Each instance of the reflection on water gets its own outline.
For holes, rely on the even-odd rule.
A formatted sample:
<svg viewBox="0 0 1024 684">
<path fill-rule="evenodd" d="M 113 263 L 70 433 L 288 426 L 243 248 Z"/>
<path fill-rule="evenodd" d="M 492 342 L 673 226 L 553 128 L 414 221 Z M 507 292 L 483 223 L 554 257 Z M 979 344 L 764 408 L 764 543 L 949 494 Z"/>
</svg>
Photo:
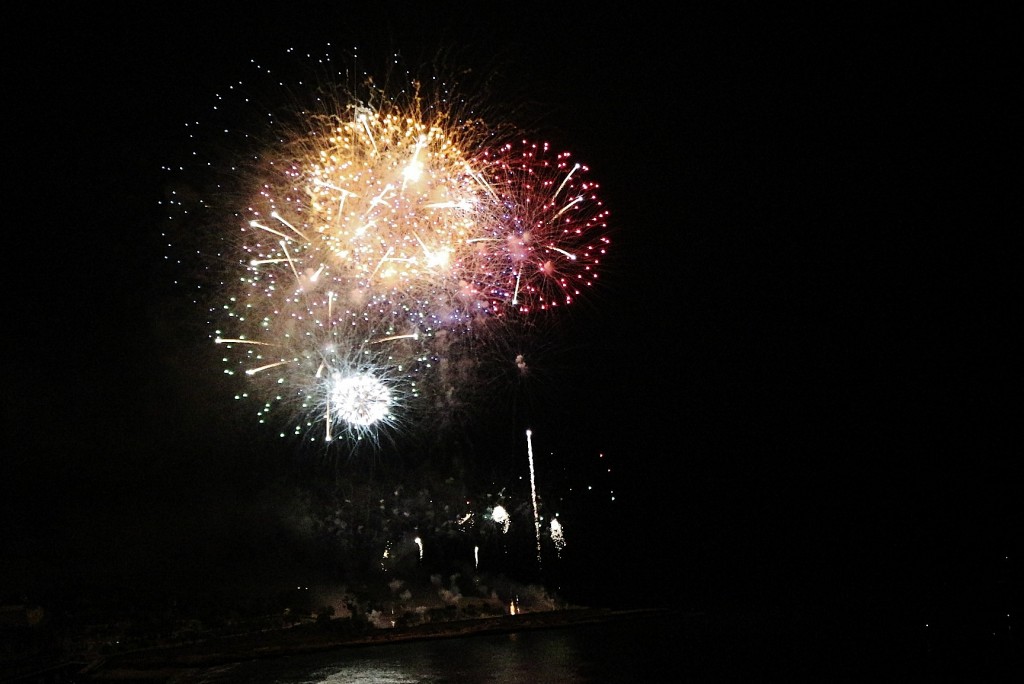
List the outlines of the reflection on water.
<svg viewBox="0 0 1024 684">
<path fill-rule="evenodd" d="M 656 662 L 655 654 L 668 652 L 665 617 L 649 620 L 634 620 L 505 634 L 345 648 L 329 652 L 246 662 L 204 671 L 176 680 L 180 683 L 227 684 L 469 684 L 479 682 L 498 684 L 524 682 L 538 683 L 636 682 L 647 666 Z"/>
</svg>

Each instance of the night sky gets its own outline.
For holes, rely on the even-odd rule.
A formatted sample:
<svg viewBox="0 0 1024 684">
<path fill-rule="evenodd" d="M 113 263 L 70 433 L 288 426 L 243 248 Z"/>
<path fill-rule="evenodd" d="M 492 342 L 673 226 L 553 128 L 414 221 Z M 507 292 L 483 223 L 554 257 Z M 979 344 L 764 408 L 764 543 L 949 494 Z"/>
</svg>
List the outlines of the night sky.
<svg viewBox="0 0 1024 684">
<path fill-rule="evenodd" d="M 316 52 L 327 43 L 416 58 L 448 48 L 474 68 L 500 60 L 503 81 L 542 116 L 531 123 L 587 162 L 609 209 L 612 244 L 600 291 L 554 325 L 539 377 L 506 417 L 499 409 L 472 437 L 482 459 L 519 451 L 525 476 L 524 414 L 531 423 L 541 472 L 597 488 L 567 533 L 573 569 L 592 596 L 622 605 L 664 603 L 689 609 L 791 606 L 873 611 L 913 625 L 944 614 L 993 616 L 1008 605 L 1022 519 L 1010 468 L 1010 327 L 1014 311 L 1000 303 L 1007 250 L 1000 247 L 1009 179 L 995 172 L 1000 95 L 1009 85 L 984 64 L 1002 51 L 971 16 L 910 20 L 839 14 L 742 13 L 561 6 L 484 10 L 474 2 L 447 11 L 324 3 L 217 10 L 177 4 L 32 21 L 6 63 L 16 79 L 6 85 L 17 123 L 8 125 L 4 431 L 0 486 L 0 592 L 5 601 L 47 597 L 52 588 L 215 574 L 237 548 L 272 548 L 280 507 L 266 498 L 270 483 L 318 477 L 319 462 L 255 424 L 221 385 L 204 330 L 167 258 L 164 166 L 182 154 L 185 122 L 206 112 L 214 94 L 242 75 L 251 58 L 273 64 L 290 47 Z"/>
</svg>

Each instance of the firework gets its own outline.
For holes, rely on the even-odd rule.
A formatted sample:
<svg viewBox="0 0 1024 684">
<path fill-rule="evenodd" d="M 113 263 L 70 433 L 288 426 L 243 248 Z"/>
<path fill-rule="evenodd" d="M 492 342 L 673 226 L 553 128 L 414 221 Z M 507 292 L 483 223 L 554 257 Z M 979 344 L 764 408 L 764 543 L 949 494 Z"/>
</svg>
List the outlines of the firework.
<svg viewBox="0 0 1024 684">
<path fill-rule="evenodd" d="M 238 154 L 220 163 L 228 169 L 208 186 L 213 194 L 185 202 L 183 193 L 170 203 L 180 210 L 210 217 L 211 248 L 205 249 L 217 299 L 208 304 L 213 336 L 222 347 L 225 372 L 251 382 L 239 397 L 257 396 L 261 422 L 280 406 L 291 409 L 292 433 L 332 441 L 341 433 L 358 441 L 432 415 L 431 426 L 474 403 L 473 387 L 488 380 L 486 347 L 527 317 L 568 305 L 594 285 L 608 245 L 607 216 L 587 167 L 545 143 L 507 141 L 510 125 L 486 123 L 444 86 L 425 94 L 416 79 L 393 91 L 366 83 L 360 96 L 329 80 L 307 86 L 312 106 L 285 98 L 285 112 L 269 114 L 254 130 L 234 135 Z M 527 369 L 521 354 L 515 363 L 521 373 Z"/>
<path fill-rule="evenodd" d="M 528 459 L 530 474 L 531 497 L 536 539 L 538 566 L 541 562 L 541 547 L 540 524 L 538 509 L 534 465 L 532 438 L 532 431 L 527 428 L 526 433 L 528 452 Z"/>
<path fill-rule="evenodd" d="M 382 113 L 351 105 L 346 112 L 312 117 L 311 130 L 284 148 L 282 159 L 266 163 L 263 183 L 248 209 L 251 240 L 242 248 L 254 255 L 249 264 L 267 286 L 311 292 L 334 288 L 338 315 L 359 316 L 363 311 L 387 309 L 407 326 L 427 332 L 462 325 L 484 307 L 472 283 L 480 253 L 471 247 L 482 231 L 484 190 L 462 146 L 439 124 L 422 121 L 412 112 Z"/>
<path fill-rule="evenodd" d="M 511 519 L 506 509 L 500 505 L 496 505 L 491 513 L 491 518 L 502 527 L 502 532 L 507 533 L 510 525 Z"/>
<path fill-rule="evenodd" d="M 563 528 L 557 517 L 551 518 L 550 529 L 551 538 L 556 548 L 556 551 L 560 554 L 566 545 Z"/>
<path fill-rule="evenodd" d="M 509 143 L 482 155 L 483 174 L 492 193 L 494 215 L 486 224 L 488 235 L 481 238 L 488 256 L 485 281 L 479 284 L 492 300 L 525 312 L 570 304 L 597 281 L 599 265 L 608 248 L 607 225 L 608 214 L 597 193 L 599 185 L 588 179 L 589 167 L 572 160 L 569 152 L 554 153 L 549 144 L 523 140 L 516 144 Z"/>
</svg>

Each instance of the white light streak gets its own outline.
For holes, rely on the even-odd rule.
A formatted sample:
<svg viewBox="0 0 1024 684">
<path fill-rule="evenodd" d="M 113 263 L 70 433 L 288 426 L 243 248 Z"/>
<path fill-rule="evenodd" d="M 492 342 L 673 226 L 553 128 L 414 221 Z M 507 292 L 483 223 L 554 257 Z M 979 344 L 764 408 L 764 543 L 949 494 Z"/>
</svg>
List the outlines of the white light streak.
<svg viewBox="0 0 1024 684">
<path fill-rule="evenodd" d="M 535 531 L 536 537 L 538 566 L 541 564 L 541 549 L 540 524 L 537 501 L 532 442 L 532 430 L 527 429 L 526 433 L 528 448 L 528 455 L 530 472 L 531 492 Z"/>
</svg>

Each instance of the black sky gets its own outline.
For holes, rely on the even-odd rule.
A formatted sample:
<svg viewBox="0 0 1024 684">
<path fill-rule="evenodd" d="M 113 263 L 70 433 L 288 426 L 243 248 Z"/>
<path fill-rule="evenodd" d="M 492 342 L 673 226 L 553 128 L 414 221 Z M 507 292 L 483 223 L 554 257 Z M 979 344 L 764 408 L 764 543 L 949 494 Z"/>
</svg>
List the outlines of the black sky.
<svg viewBox="0 0 1024 684">
<path fill-rule="evenodd" d="M 315 51 L 327 42 L 399 48 L 408 59 L 442 46 L 480 55 L 491 49 L 516 66 L 513 84 L 548 112 L 544 122 L 589 163 L 611 213 L 614 246 L 601 297 L 563 328 L 572 361 L 552 371 L 548 447 L 579 461 L 602 449 L 615 465 L 620 511 L 601 523 L 612 548 L 592 560 L 611 585 L 624 567 L 630 590 L 697 607 L 729 601 L 898 604 L 908 616 L 999 594 L 1003 557 L 1017 553 L 1021 515 L 1010 470 L 1010 348 L 1015 310 L 1003 308 L 1003 218 L 1011 177 L 996 173 L 1001 96 L 1000 41 L 975 15 L 919 18 L 849 14 L 725 13 L 616 7 L 483 10 L 478 2 L 444 12 L 301 2 L 298 9 L 245 6 L 245 11 L 174 5 L 29 22 L 10 60 L 17 79 L 10 95 L 20 123 L 8 128 L 9 257 L 2 526 L 8 595 L 29 577 L 98 574 L 125 548 L 153 555 L 152 566 L 186 562 L 189 543 L 216 545 L 237 528 L 253 529 L 244 492 L 281 473 L 291 457 L 256 431 L 239 431 L 233 402 L 200 376 L 204 340 L 191 339 L 164 262 L 161 166 L 181 152 L 183 126 L 254 58 L 271 61 L 292 45 Z"/>
</svg>

